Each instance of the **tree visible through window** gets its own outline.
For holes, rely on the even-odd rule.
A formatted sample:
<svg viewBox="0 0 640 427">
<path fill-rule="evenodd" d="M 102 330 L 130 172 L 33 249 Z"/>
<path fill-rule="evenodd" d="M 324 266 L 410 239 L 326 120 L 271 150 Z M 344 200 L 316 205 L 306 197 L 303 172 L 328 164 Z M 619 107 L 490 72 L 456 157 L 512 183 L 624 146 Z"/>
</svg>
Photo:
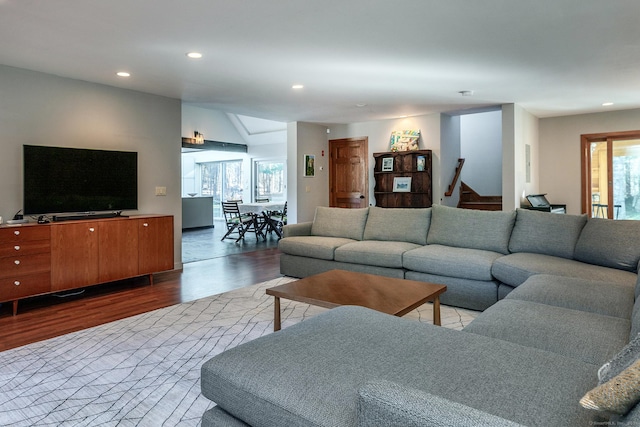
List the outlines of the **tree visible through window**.
<svg viewBox="0 0 640 427">
<path fill-rule="evenodd" d="M 285 163 L 281 160 L 271 160 L 267 161 L 255 161 L 255 186 L 254 199 L 260 199 L 268 198 L 271 201 L 286 201 Z"/>
<path fill-rule="evenodd" d="M 239 200 L 243 199 L 242 174 L 242 161 L 221 161 L 201 163 L 201 194 L 204 196 L 213 196 L 214 210 L 214 217 L 219 219 L 222 215 L 220 205 L 221 201 L 232 200 Z"/>
</svg>

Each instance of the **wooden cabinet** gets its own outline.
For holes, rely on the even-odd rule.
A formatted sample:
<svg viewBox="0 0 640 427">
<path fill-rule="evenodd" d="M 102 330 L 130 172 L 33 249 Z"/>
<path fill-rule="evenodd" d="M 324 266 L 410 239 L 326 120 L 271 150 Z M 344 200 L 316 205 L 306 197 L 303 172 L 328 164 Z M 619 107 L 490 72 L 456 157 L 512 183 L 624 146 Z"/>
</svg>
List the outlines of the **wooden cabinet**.
<svg viewBox="0 0 640 427">
<path fill-rule="evenodd" d="M 99 270 L 98 233 L 99 221 L 85 221 L 75 222 L 59 223 L 51 225 L 51 249 L 52 265 L 51 269 L 52 291 L 58 291 L 82 287 L 99 282 Z"/>
<path fill-rule="evenodd" d="M 375 184 L 374 193 L 376 201 L 376 206 L 390 208 L 395 207 L 420 208 L 432 206 L 432 150 L 416 150 L 414 151 L 394 152 L 374 153 L 374 170 Z M 407 184 L 406 188 L 401 184 Z"/>
<path fill-rule="evenodd" d="M 99 224 L 99 244 L 98 248 L 99 258 L 98 262 L 99 282 L 106 282 L 113 281 L 129 277 L 134 277 L 143 274 L 139 272 L 138 263 L 139 242 L 138 229 L 138 220 L 130 220 L 126 221 L 106 221 Z"/>
<path fill-rule="evenodd" d="M 169 270 L 173 268 L 174 249 L 173 240 L 173 217 L 157 217 L 141 219 L 137 220 L 139 243 L 138 257 L 139 269 L 139 274 L 148 274 L 159 271 Z"/>
<path fill-rule="evenodd" d="M 143 216 L 64 222 L 50 224 L 0 228 L 0 302 L 14 301 L 14 315 L 17 308 L 17 299 L 45 293 L 62 291 L 144 275 L 149 275 L 151 281 L 153 273 L 173 269 L 173 216 L 151 215 Z"/>
</svg>

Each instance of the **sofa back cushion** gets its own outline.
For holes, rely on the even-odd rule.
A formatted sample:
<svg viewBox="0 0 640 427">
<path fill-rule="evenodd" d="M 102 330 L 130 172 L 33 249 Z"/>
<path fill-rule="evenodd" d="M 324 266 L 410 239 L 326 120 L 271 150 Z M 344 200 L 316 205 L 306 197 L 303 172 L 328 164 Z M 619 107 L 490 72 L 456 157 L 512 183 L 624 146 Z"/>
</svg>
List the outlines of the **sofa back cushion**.
<svg viewBox="0 0 640 427">
<path fill-rule="evenodd" d="M 427 235 L 431 220 L 431 208 L 390 208 L 370 207 L 364 232 L 364 240 L 374 240 L 406 242 L 424 245 L 427 243 Z"/>
<path fill-rule="evenodd" d="M 311 234 L 316 236 L 335 237 L 347 238 L 357 240 L 362 240 L 366 221 L 367 219 L 369 208 L 357 209 L 351 209 L 324 207 L 317 207 L 313 223 L 311 229 Z"/>
<path fill-rule="evenodd" d="M 584 262 L 635 272 L 640 260 L 640 222 L 632 220 L 615 220 L 595 218 L 588 220 L 581 233 L 575 248 L 574 259 Z"/>
<path fill-rule="evenodd" d="M 573 258 L 575 246 L 587 219 L 586 215 L 574 215 L 554 214 L 523 209 L 517 209 L 517 216 L 509 244 L 509 251 L 514 252 L 525 252 L 556 256 L 569 259 Z"/>
<path fill-rule="evenodd" d="M 486 250 L 504 254 L 508 253 L 509 240 L 516 216 L 515 211 L 505 212 L 473 210 L 453 208 L 435 204 L 432 209 L 432 216 L 427 239 L 427 243 L 466 248 Z"/>
</svg>

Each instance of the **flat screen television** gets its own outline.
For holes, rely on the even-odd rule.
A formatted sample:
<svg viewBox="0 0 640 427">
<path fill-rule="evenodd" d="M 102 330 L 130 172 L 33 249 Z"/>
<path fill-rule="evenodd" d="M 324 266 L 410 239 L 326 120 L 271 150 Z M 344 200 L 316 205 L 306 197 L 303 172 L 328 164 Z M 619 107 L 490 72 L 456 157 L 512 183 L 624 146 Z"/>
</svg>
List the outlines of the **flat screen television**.
<svg viewBox="0 0 640 427">
<path fill-rule="evenodd" d="M 125 210 L 136 210 L 138 203 L 137 192 L 137 156 L 136 152 L 23 145 L 24 187 L 23 210 L 25 215 L 37 215 L 67 213 L 119 212 Z"/>
</svg>

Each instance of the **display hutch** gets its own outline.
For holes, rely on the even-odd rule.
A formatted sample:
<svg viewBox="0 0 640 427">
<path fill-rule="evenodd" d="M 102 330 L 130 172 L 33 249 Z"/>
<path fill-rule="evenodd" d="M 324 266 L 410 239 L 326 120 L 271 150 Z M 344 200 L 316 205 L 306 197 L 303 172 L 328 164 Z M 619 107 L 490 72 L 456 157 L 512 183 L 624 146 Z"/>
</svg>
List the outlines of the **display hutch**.
<svg viewBox="0 0 640 427">
<path fill-rule="evenodd" d="M 409 208 L 418 208 L 431 207 L 433 202 L 432 193 L 432 150 L 414 150 L 411 151 L 373 153 L 375 163 L 374 168 L 375 184 L 374 193 L 377 207 L 394 208 L 400 207 Z"/>
</svg>

